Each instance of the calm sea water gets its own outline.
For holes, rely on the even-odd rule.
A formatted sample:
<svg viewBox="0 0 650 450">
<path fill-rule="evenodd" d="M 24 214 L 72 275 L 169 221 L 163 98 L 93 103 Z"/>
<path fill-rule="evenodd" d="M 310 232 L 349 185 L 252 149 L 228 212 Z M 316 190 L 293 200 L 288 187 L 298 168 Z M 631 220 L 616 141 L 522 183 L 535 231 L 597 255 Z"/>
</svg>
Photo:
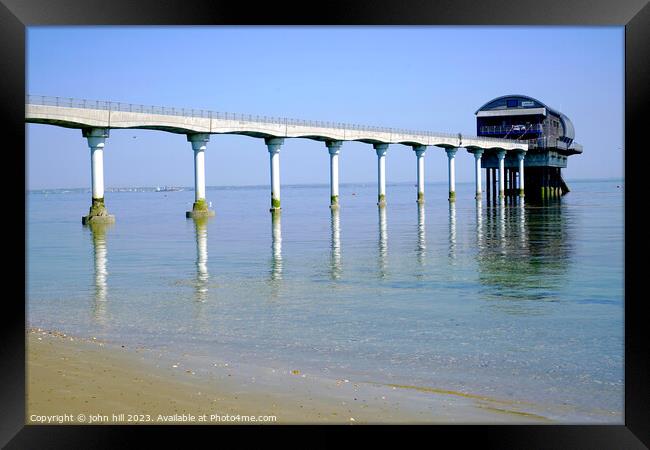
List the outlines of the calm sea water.
<svg viewBox="0 0 650 450">
<path fill-rule="evenodd" d="M 90 195 L 87 190 L 30 191 L 27 198 L 28 325 L 173 351 L 217 356 L 268 367 L 285 366 L 364 381 L 442 388 L 562 407 L 558 420 L 622 423 L 624 359 L 623 243 L 624 238 L 622 181 L 569 182 L 572 192 L 560 201 L 543 207 L 534 205 L 476 206 L 472 184 L 459 184 L 455 207 L 447 204 L 445 183 L 426 185 L 427 202 L 424 208 L 417 207 L 413 185 L 388 185 L 388 208 L 376 208 L 376 185 L 341 185 L 341 212 L 330 213 L 328 186 L 283 186 L 283 212 L 277 221 L 269 212 L 269 187 L 208 188 L 207 195 L 218 215 L 205 223 L 183 217 L 193 200 L 193 192 L 107 192 L 107 207 L 118 219 L 113 227 L 83 228 L 79 218 L 88 211 Z"/>
</svg>

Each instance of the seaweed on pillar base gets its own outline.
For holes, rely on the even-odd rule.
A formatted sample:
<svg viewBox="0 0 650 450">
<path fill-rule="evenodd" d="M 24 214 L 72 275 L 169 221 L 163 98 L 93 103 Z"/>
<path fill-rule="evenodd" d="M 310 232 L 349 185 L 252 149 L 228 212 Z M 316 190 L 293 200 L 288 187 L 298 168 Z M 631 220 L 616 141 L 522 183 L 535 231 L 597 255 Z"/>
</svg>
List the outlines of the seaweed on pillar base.
<svg viewBox="0 0 650 450">
<path fill-rule="evenodd" d="M 186 211 L 186 218 L 204 218 L 211 217 L 215 216 L 215 211 L 209 209 L 207 201 L 204 199 L 198 199 L 193 204 L 192 211 Z"/>
<path fill-rule="evenodd" d="M 115 216 L 109 214 L 105 206 L 104 198 L 93 198 L 91 206 L 89 209 L 89 214 L 82 217 L 82 224 L 87 225 L 93 223 L 115 223 Z"/>
<path fill-rule="evenodd" d="M 281 209 L 281 204 L 279 199 L 275 198 L 273 192 L 271 198 L 271 203 L 272 207 L 270 208 L 270 212 L 275 213 L 275 212 L 279 212 Z"/>
</svg>

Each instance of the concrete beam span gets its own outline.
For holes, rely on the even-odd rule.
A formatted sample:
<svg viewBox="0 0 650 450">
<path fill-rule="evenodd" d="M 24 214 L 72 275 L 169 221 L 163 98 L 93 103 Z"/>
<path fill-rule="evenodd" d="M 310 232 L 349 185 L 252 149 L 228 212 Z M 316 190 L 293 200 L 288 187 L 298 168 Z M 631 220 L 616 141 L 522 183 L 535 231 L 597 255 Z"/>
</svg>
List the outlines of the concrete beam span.
<svg viewBox="0 0 650 450">
<path fill-rule="evenodd" d="M 150 129 L 182 134 L 206 133 L 211 134 L 237 134 L 260 138 L 305 138 L 320 141 L 357 141 L 373 144 L 401 144 L 411 146 L 436 146 L 444 148 L 459 148 L 514 151 L 528 151 L 528 145 L 513 140 L 468 136 L 458 134 L 407 130 L 336 123 L 317 122 L 283 118 L 274 118 L 199 110 L 149 106 L 86 100 L 64 99 L 31 95 L 27 98 L 25 122 L 30 123 L 39 123 L 79 129 L 91 128 L 114 129 Z"/>
</svg>

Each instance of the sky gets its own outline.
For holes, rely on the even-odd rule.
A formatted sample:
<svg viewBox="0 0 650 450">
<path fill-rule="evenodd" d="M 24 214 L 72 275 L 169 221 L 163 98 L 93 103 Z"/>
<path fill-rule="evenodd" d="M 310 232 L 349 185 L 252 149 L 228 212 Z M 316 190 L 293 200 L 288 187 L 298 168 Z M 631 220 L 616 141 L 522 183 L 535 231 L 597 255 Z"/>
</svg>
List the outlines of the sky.
<svg viewBox="0 0 650 450">
<path fill-rule="evenodd" d="M 569 116 L 575 127 L 575 141 L 583 145 L 584 154 L 570 157 L 563 176 L 567 179 L 623 178 L 624 157 L 624 27 L 429 26 L 419 27 L 248 27 L 239 26 L 181 27 L 55 27 L 27 27 L 27 94 L 32 94 L 273 116 L 476 135 L 476 110 L 490 100 L 501 95 L 520 94 L 531 96 Z M 184 135 L 148 130 L 111 130 L 104 152 L 104 174 L 106 187 L 193 185 L 193 152 Z M 90 188 L 90 151 L 79 130 L 39 124 L 27 124 L 27 189 Z M 232 135 L 212 135 L 206 151 L 206 185 L 211 186 L 264 185 L 269 183 L 269 155 L 262 139 Z M 329 180 L 329 155 L 324 143 L 305 139 L 286 139 L 280 154 L 282 184 L 327 184 Z M 376 182 L 376 154 L 371 145 L 345 141 L 340 154 L 340 183 Z M 416 182 L 416 158 L 410 146 L 390 145 L 386 160 L 387 182 Z M 425 157 L 425 182 L 447 181 L 447 158 L 443 149 L 430 146 Z M 462 149 L 456 156 L 456 182 L 473 181 L 473 156 Z"/>
</svg>

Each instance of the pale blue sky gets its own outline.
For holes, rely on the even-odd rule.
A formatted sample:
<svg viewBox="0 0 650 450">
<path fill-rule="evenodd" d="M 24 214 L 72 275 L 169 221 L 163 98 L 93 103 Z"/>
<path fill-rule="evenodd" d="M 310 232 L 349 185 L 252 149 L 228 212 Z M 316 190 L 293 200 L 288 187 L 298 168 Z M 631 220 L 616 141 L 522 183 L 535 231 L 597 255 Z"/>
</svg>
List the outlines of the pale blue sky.
<svg viewBox="0 0 650 450">
<path fill-rule="evenodd" d="M 624 27 L 425 27 L 29 27 L 27 31 L 27 92 L 34 94 L 170 106 L 446 132 L 475 134 L 475 111 L 488 100 L 504 94 L 527 94 L 567 114 L 575 125 L 576 141 L 584 145 L 584 155 L 570 157 L 566 179 L 623 177 L 624 97 Z M 193 185 L 193 160 L 191 148 L 184 135 L 144 130 L 112 130 L 105 149 L 105 186 Z M 27 175 L 29 188 L 90 187 L 90 153 L 80 130 L 33 124 L 27 126 Z M 206 154 L 206 181 L 208 185 L 260 185 L 269 183 L 268 155 L 263 140 L 243 136 L 213 135 Z M 328 153 L 323 143 L 302 139 L 287 139 L 281 153 L 282 184 L 328 183 Z M 341 182 L 376 182 L 376 156 L 371 145 L 345 142 L 340 157 Z M 415 156 L 409 146 L 392 145 L 387 154 L 387 182 L 415 182 Z M 447 177 L 446 156 L 443 150 L 432 146 L 426 156 L 426 182 L 444 181 Z M 457 181 L 473 181 L 472 156 L 462 150 L 457 157 Z"/>
</svg>

